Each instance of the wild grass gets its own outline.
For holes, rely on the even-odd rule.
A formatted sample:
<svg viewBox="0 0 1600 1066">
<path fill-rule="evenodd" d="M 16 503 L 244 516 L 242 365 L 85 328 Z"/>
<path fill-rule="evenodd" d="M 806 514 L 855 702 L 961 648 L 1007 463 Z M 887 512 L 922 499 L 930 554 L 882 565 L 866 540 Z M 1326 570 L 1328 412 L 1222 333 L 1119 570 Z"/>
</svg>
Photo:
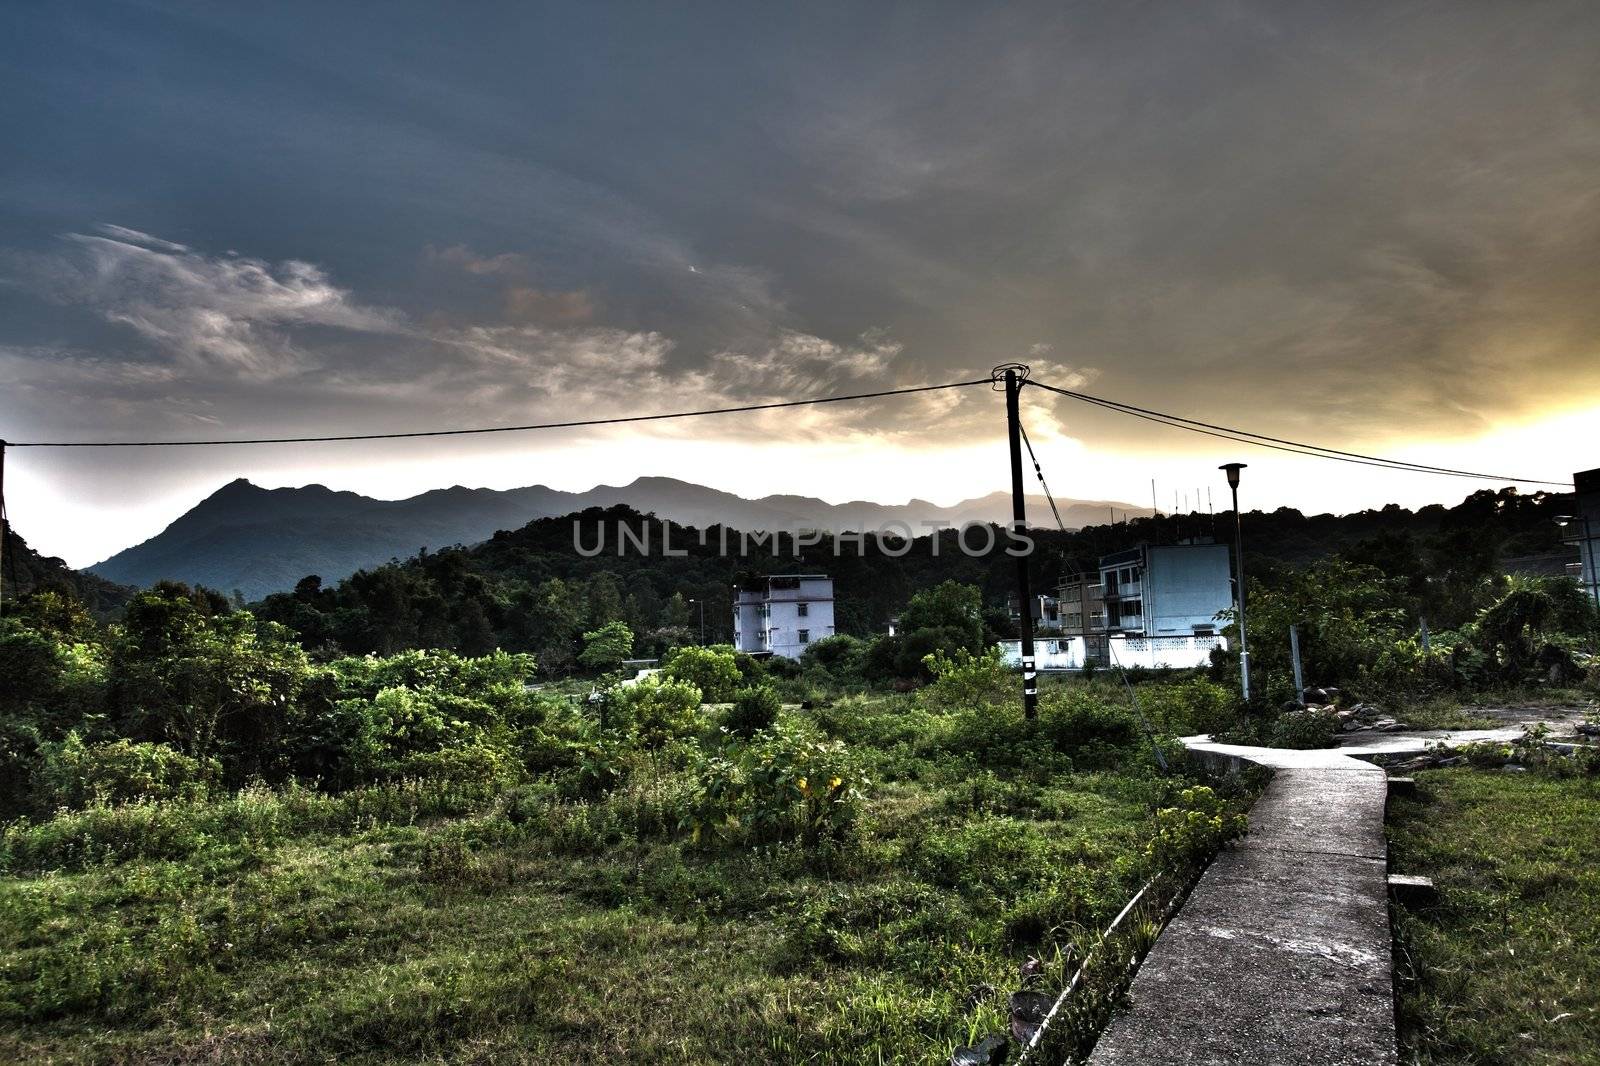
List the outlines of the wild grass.
<svg viewBox="0 0 1600 1066">
<path fill-rule="evenodd" d="M 1068 694 L 1052 702 L 1036 727 L 988 708 L 935 715 L 909 700 L 846 700 L 797 726 L 848 742 L 874 784 L 848 828 L 812 838 L 741 836 L 696 843 L 678 825 L 686 774 L 668 753 L 640 759 L 610 792 L 552 775 L 504 792 L 404 782 L 329 795 L 293 788 L 92 808 L 7 827 L 0 841 L 0 1062 L 275 1062 L 342 1061 L 945 1062 L 954 1046 L 1004 1026 L 1003 998 L 1028 955 L 1061 961 L 1083 948 L 1149 874 L 1156 809 L 1173 804 L 1184 780 L 1160 777 L 1138 732 L 1099 704 Z"/>
<path fill-rule="evenodd" d="M 1411 728 L 1454 730 L 1492 728 L 1507 723 L 1485 713 L 1486 709 L 1512 708 L 1543 709 L 1593 706 L 1594 692 L 1580 688 L 1524 685 L 1496 687 L 1484 690 L 1459 693 L 1440 693 L 1401 702 L 1393 708 L 1393 716 Z"/>
<path fill-rule="evenodd" d="M 1396 910 L 1398 1016 L 1405 1061 L 1424 1064 L 1593 1064 L 1600 1055 L 1600 884 L 1600 780 L 1593 776 L 1457 768 L 1419 773 L 1420 798 L 1394 801 L 1390 818 L 1393 869 L 1433 877 L 1441 895 L 1437 906 Z"/>
</svg>

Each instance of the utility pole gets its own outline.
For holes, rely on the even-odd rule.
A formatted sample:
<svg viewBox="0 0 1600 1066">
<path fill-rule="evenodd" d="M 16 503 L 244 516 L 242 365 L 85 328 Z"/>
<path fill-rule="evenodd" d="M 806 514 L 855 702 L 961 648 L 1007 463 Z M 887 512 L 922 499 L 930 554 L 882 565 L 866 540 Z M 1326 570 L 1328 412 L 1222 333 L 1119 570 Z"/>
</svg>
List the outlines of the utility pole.
<svg viewBox="0 0 1600 1066">
<path fill-rule="evenodd" d="M 1226 473 L 1231 492 L 1236 523 L 1235 534 L 1235 552 L 1236 596 L 1238 612 L 1242 697 L 1247 704 L 1250 699 L 1249 656 L 1246 637 L 1244 568 L 1242 546 L 1242 519 L 1238 501 L 1239 471 L 1248 464 L 1228 463 L 1219 467 Z"/>
<path fill-rule="evenodd" d="M 1298 631 L 1298 624 L 1291 624 L 1289 630 L 1296 702 L 1302 700 L 1305 688 L 1303 676 Z"/>
<path fill-rule="evenodd" d="M 705 646 L 705 629 L 704 600 L 699 598 L 692 598 L 687 602 L 697 604 L 699 608 L 700 645 Z"/>
<path fill-rule="evenodd" d="M 1026 374 L 1028 368 L 1015 365 L 994 368 L 1004 371 L 1013 503 L 1013 532 L 1020 533 L 1027 531 L 1020 435 L 1019 394 L 1021 385 L 1018 370 Z M 1023 681 L 1024 717 L 1030 721 L 1037 717 L 1037 681 L 1031 612 L 1032 608 L 1027 555 L 1018 555 L 1016 559 L 1020 638 Z"/>
</svg>

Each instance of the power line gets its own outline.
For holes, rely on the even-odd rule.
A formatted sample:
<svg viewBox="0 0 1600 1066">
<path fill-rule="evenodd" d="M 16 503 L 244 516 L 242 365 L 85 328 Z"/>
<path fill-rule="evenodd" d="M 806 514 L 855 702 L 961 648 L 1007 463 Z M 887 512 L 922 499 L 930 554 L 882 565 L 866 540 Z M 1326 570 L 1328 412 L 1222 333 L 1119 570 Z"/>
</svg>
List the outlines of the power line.
<svg viewBox="0 0 1600 1066">
<path fill-rule="evenodd" d="M 1056 504 L 1046 482 L 1039 462 L 1032 447 L 1024 426 L 1019 419 L 1018 426 L 1022 438 L 1034 467 L 1036 475 L 1048 501 L 1059 529 L 1063 533 L 1067 532 Z"/>
<path fill-rule="evenodd" d="M 1387 469 L 1524 484 L 1548 485 L 1569 488 L 1573 487 L 1571 482 L 1516 477 L 1441 467 L 1345 451 L 1279 438 L 1186 418 L 1045 384 L 1029 378 L 1027 384 L 1120 413 L 1214 437 L 1281 451 Z"/>
<path fill-rule="evenodd" d="M 887 397 L 990 384 L 990 378 L 974 380 L 797 400 L 677 412 L 509 426 L 379 433 L 291 437 L 191 440 L 73 441 L 21 441 L 0 442 L 2 447 L 105 448 L 140 447 L 177 447 L 316 443 L 471 435 L 589 427 L 739 413 Z"/>
</svg>

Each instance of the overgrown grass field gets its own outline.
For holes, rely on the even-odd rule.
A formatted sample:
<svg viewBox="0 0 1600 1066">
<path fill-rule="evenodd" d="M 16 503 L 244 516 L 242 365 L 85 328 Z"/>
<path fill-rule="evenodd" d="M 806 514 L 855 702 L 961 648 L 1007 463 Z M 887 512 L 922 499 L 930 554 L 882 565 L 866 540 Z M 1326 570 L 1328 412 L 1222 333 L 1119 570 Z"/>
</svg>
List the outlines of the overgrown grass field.
<svg viewBox="0 0 1600 1066">
<path fill-rule="evenodd" d="M 1600 1059 L 1600 779 L 1587 775 L 1454 768 L 1419 773 L 1420 799 L 1395 801 L 1390 810 L 1393 868 L 1433 877 L 1441 895 L 1437 906 L 1396 910 L 1398 1014 L 1405 1061 L 1429 1064 L 1590 1064 Z"/>
<path fill-rule="evenodd" d="M 809 712 L 789 707 L 773 727 L 742 743 L 717 727 L 717 711 L 702 708 L 680 741 L 631 745 L 514 783 L 406 778 L 329 794 L 291 785 L 118 804 L 103 802 L 10 826 L 0 850 L 0 1060 L 34 1062 L 347 1061 L 944 1062 L 956 1046 L 1005 1027 L 1004 999 L 1030 955 L 1044 961 L 1043 988 L 1060 988 L 1071 960 L 1150 874 L 1195 864 L 1225 836 L 1172 832 L 1186 779 L 1157 772 L 1148 743 L 1108 688 L 1053 691 L 1037 724 L 1024 723 L 1011 701 L 985 699 L 981 676 L 969 692 L 958 677 L 917 697 L 850 698 Z M 765 760 L 784 769 L 785 806 L 762 825 L 759 806 L 708 810 L 708 783 L 757 780 Z M 1164 720 L 1225 702 L 1204 683 L 1143 686 L 1151 714 Z M 842 800 L 848 779 L 850 811 L 818 818 L 808 796 Z"/>
</svg>

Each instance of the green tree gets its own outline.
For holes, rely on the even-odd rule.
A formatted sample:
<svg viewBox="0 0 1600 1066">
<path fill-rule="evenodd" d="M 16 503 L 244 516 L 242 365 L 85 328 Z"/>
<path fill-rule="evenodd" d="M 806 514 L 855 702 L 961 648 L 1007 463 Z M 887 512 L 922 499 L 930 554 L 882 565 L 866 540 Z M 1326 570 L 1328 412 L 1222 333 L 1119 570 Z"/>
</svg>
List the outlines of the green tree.
<svg viewBox="0 0 1600 1066">
<path fill-rule="evenodd" d="M 688 602 L 681 592 L 674 592 L 671 597 L 667 600 L 663 610 L 663 626 L 670 628 L 684 628 L 689 625 L 691 612 Z"/>
<path fill-rule="evenodd" d="M 590 670 L 605 672 L 619 669 L 623 661 L 631 655 L 634 639 L 632 630 L 622 621 L 613 621 L 603 625 L 598 629 L 583 634 L 584 648 L 579 657 L 580 664 Z"/>
<path fill-rule="evenodd" d="M 587 624 L 596 629 L 623 617 L 623 611 L 621 587 L 616 577 L 609 572 L 603 571 L 591 577 L 587 584 Z"/>
<path fill-rule="evenodd" d="M 216 614 L 209 604 L 183 586 L 165 583 L 135 597 L 129 604 L 124 624 L 113 636 L 111 662 L 111 707 L 118 733 L 134 739 L 168 742 L 193 759 L 221 757 L 225 770 L 235 779 L 261 769 L 276 747 L 290 704 L 296 699 L 310 668 L 305 654 L 283 625 L 258 621 L 248 612 Z"/>
<path fill-rule="evenodd" d="M 698 687 L 707 702 L 718 703 L 730 701 L 742 682 L 736 656 L 728 646 L 684 646 L 674 650 L 665 657 L 662 664 L 663 672 L 667 677 L 693 684 Z"/>
<path fill-rule="evenodd" d="M 981 593 L 976 587 L 952 581 L 945 581 L 937 586 L 915 594 L 901 616 L 902 629 L 909 634 L 918 630 L 944 630 L 959 636 L 961 646 L 975 653 L 983 649 L 983 609 Z"/>
</svg>

